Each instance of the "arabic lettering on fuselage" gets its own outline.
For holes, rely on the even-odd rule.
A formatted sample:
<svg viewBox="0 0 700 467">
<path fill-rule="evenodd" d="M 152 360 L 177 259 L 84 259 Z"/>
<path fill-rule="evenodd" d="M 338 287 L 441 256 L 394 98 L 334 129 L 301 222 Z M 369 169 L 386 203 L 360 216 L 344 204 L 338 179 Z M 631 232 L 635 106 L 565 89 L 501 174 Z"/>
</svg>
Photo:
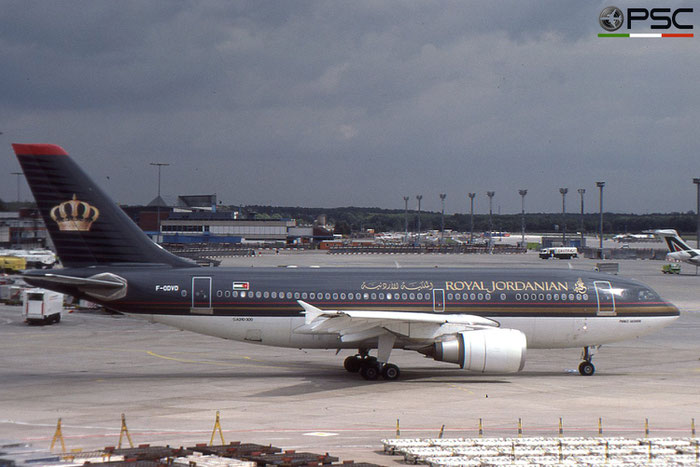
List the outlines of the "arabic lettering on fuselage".
<svg viewBox="0 0 700 467">
<path fill-rule="evenodd" d="M 434 288 L 433 282 L 427 281 L 415 281 L 409 282 L 399 281 L 401 282 L 393 281 L 366 281 L 361 284 L 361 289 L 366 290 L 387 291 L 406 290 L 411 291 L 430 290 Z"/>
</svg>

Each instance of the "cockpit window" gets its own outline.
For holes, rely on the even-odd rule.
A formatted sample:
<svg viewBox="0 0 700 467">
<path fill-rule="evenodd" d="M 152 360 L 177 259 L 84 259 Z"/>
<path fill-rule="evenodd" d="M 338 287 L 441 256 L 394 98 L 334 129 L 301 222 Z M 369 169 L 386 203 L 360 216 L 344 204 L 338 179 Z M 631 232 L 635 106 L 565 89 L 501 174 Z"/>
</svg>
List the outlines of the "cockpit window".
<svg viewBox="0 0 700 467">
<path fill-rule="evenodd" d="M 656 293 L 651 290 L 647 289 L 641 289 L 638 294 L 638 297 L 639 301 L 657 301 L 660 299 L 659 297 Z"/>
</svg>

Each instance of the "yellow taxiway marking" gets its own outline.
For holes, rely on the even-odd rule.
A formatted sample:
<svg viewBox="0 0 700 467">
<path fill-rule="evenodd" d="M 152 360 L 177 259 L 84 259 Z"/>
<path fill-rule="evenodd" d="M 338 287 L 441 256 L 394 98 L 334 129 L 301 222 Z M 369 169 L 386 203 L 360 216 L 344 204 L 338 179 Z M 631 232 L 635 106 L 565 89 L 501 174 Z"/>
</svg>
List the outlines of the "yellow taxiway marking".
<svg viewBox="0 0 700 467">
<path fill-rule="evenodd" d="M 465 392 L 468 394 L 474 395 L 474 392 L 459 385 L 451 383 L 448 383 L 449 387 Z"/>
<path fill-rule="evenodd" d="M 201 360 L 195 360 L 182 358 L 172 357 L 161 355 L 151 351 L 146 351 L 147 354 L 154 357 L 177 362 L 184 363 L 201 364 L 206 365 L 226 367 L 230 367 L 253 366 L 259 364 L 266 367 L 273 368 L 291 368 L 291 366 L 286 366 L 271 364 L 266 363 L 268 362 L 254 360 L 249 356 L 239 357 L 247 360 L 247 362 L 237 363 L 231 363 Z"/>
</svg>

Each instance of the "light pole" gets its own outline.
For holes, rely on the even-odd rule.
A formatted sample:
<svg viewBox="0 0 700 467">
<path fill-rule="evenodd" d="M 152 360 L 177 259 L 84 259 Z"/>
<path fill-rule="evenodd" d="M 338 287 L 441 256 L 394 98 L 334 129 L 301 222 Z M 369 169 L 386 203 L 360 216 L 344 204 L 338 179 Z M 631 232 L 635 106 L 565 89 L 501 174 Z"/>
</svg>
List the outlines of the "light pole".
<svg viewBox="0 0 700 467">
<path fill-rule="evenodd" d="M 13 172 L 10 174 L 18 176 L 17 177 L 17 203 L 21 202 L 20 201 L 20 183 L 21 177 L 23 174 L 23 172 Z M 19 205 L 18 208 L 19 210 Z"/>
<path fill-rule="evenodd" d="M 599 207 L 600 220 L 599 233 L 599 241 L 600 255 L 601 259 L 604 259 L 603 250 L 603 189 L 605 185 L 605 181 L 596 182 L 596 186 L 600 188 Z"/>
<path fill-rule="evenodd" d="M 404 196 L 403 198 L 405 202 L 405 243 L 408 243 L 408 206 L 409 196 Z"/>
<path fill-rule="evenodd" d="M 443 245 L 444 243 L 444 220 L 445 202 L 446 194 L 442 193 L 439 196 L 441 200 L 441 204 L 442 208 L 441 213 L 441 237 L 440 244 Z"/>
<path fill-rule="evenodd" d="M 417 239 L 419 246 L 420 244 L 421 224 L 421 201 L 423 196 L 421 195 L 417 195 L 416 198 L 418 202 L 418 239 Z"/>
<path fill-rule="evenodd" d="M 488 245 L 489 253 L 492 253 L 493 249 L 492 235 L 493 231 L 492 222 L 492 200 L 496 192 L 492 191 L 487 191 L 487 195 L 489 198 L 489 233 L 488 237 L 489 237 Z"/>
<path fill-rule="evenodd" d="M 700 178 L 693 178 L 693 182 L 697 187 L 697 203 L 696 212 L 697 218 L 696 241 L 696 248 L 700 248 Z"/>
<path fill-rule="evenodd" d="M 584 195 L 586 191 L 585 189 L 581 188 L 577 190 L 580 195 L 581 201 L 581 227 L 580 225 L 581 232 L 581 236 L 580 247 L 583 248 L 584 246 L 584 232 L 585 228 L 584 219 Z"/>
<path fill-rule="evenodd" d="M 566 195 L 568 192 L 568 188 L 560 188 L 559 191 L 562 196 L 562 223 L 563 227 L 562 232 L 562 246 L 566 246 L 566 218 L 565 201 Z"/>
<path fill-rule="evenodd" d="M 521 233 L 521 238 L 522 236 L 521 243 L 522 247 L 525 247 L 525 215 L 524 202 L 527 191 L 526 189 L 521 189 L 520 188 L 519 193 L 521 197 Z"/>
<path fill-rule="evenodd" d="M 476 195 L 476 193 L 469 193 L 468 195 L 470 199 L 470 206 L 471 204 L 470 213 L 470 244 L 473 244 L 473 240 L 474 220 L 474 199 Z"/>
<path fill-rule="evenodd" d="M 169 163 L 151 162 L 150 165 L 158 167 L 158 188 L 157 197 L 158 195 L 157 204 L 157 238 L 158 242 L 160 241 L 161 229 L 160 207 L 161 181 L 161 168 L 170 165 Z"/>
</svg>

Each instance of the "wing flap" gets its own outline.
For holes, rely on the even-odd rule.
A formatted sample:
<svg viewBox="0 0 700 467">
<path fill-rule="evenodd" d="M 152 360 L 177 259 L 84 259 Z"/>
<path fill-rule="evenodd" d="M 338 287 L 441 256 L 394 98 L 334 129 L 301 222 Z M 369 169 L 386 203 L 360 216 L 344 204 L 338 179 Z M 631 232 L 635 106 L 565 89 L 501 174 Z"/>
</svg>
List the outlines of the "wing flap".
<svg viewBox="0 0 700 467">
<path fill-rule="evenodd" d="M 385 311 L 375 310 L 324 310 L 300 300 L 298 302 L 304 310 L 306 318 L 305 325 L 298 328 L 294 332 L 309 334 L 321 333 L 328 334 L 339 334 L 344 342 L 355 342 L 379 336 L 383 334 L 404 334 L 403 330 L 407 325 L 412 326 L 417 332 L 410 333 L 423 338 L 432 338 L 457 331 L 499 327 L 499 323 L 493 320 L 473 315 Z"/>
</svg>

